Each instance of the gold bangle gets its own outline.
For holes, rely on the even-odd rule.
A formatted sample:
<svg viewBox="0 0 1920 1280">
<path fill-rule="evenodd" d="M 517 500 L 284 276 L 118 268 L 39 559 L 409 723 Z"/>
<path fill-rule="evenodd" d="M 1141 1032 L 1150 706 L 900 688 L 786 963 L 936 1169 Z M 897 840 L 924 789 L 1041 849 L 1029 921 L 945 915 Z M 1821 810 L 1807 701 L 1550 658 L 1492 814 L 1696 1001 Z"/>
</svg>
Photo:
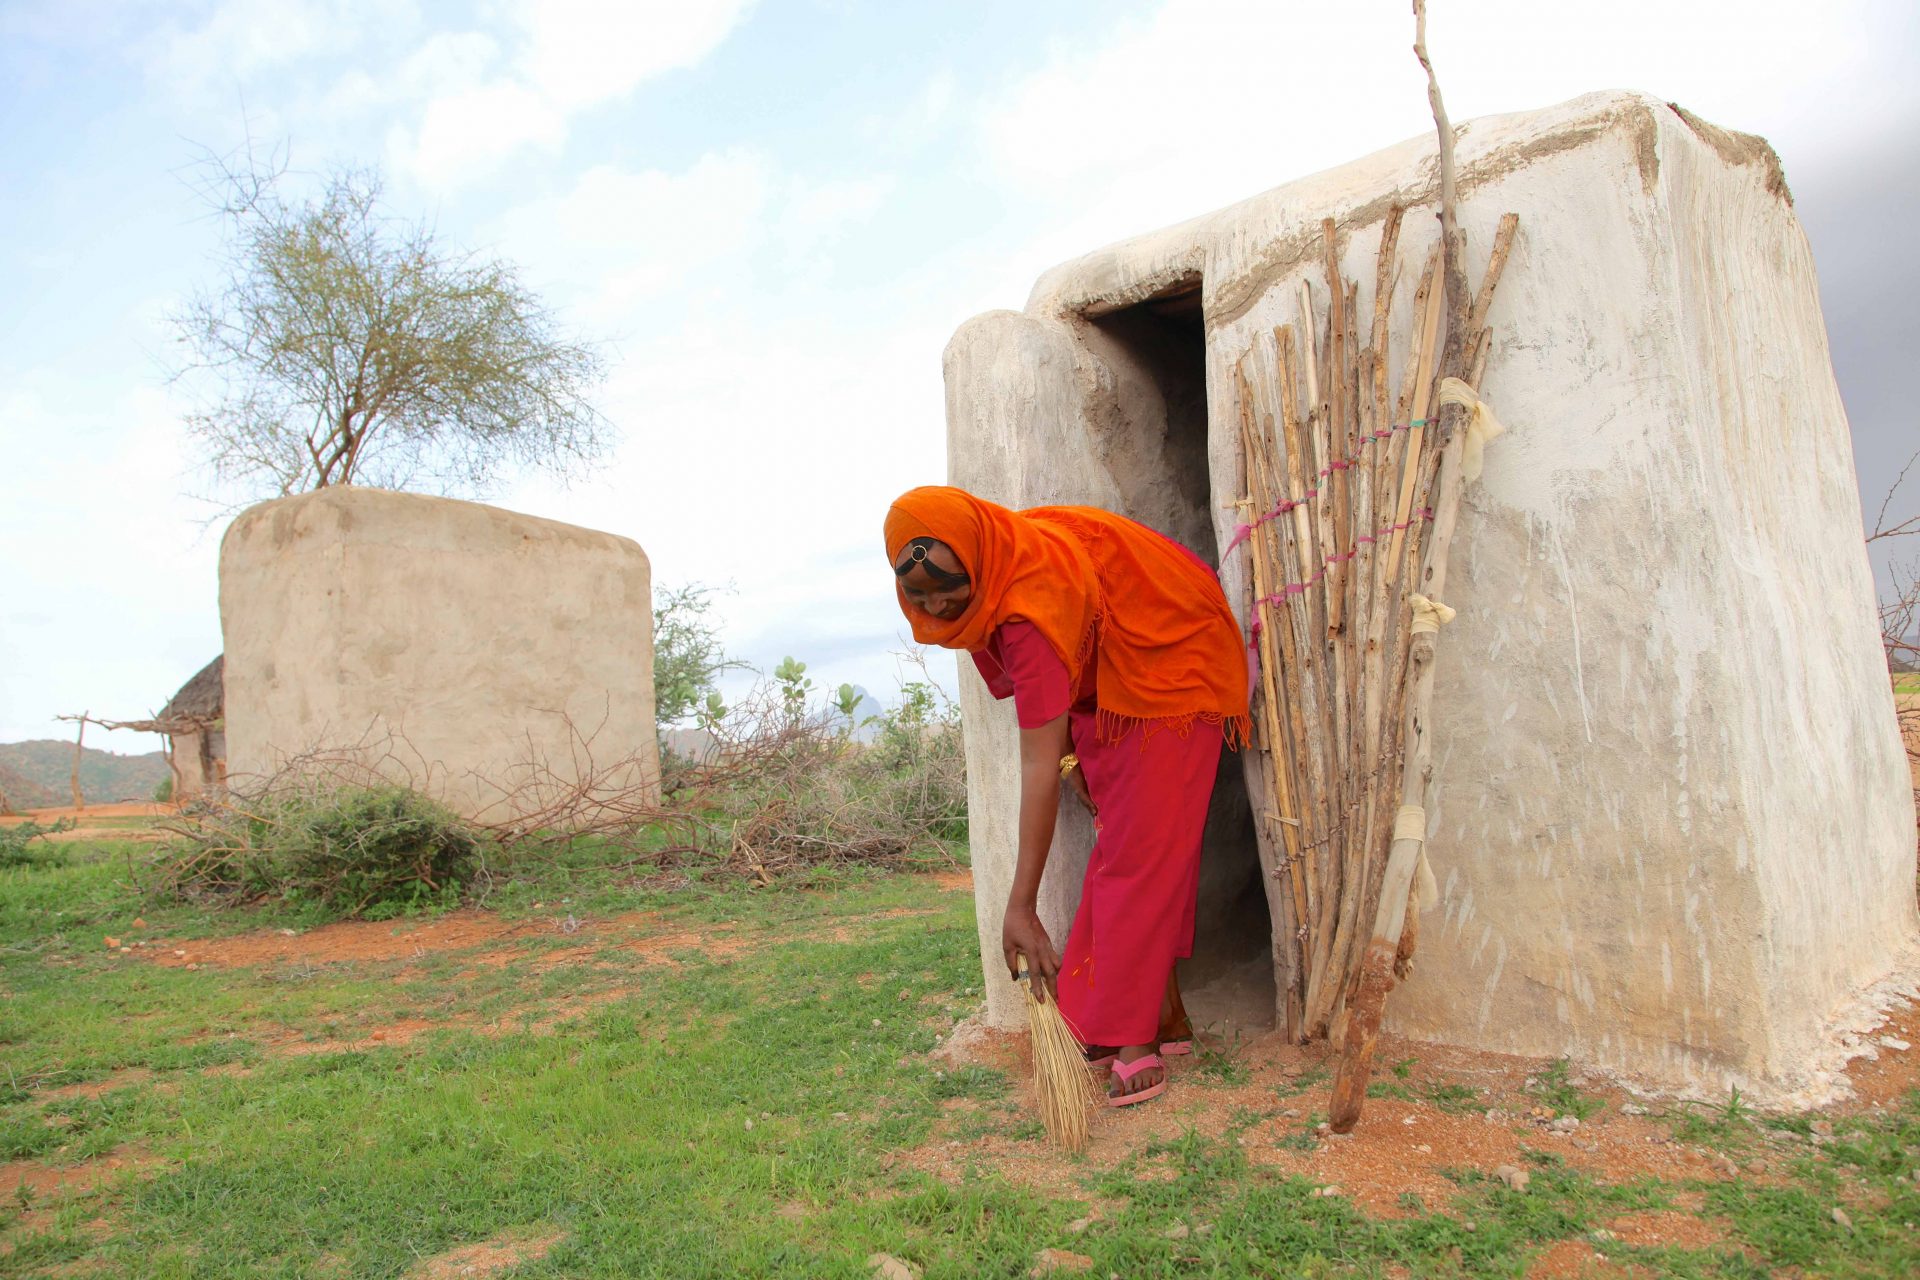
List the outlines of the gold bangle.
<svg viewBox="0 0 1920 1280">
<path fill-rule="evenodd" d="M 1076 754 L 1069 753 L 1061 758 L 1059 762 L 1059 772 L 1061 779 L 1065 780 L 1068 776 L 1080 763 Z"/>
</svg>

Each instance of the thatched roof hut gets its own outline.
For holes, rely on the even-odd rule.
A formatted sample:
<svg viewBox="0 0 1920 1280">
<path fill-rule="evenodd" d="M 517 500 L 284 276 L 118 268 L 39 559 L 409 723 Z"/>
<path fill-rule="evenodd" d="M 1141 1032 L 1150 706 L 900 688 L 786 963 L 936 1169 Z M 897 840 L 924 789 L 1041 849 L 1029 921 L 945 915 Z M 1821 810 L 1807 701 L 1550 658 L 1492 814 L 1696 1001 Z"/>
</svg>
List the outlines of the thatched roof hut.
<svg viewBox="0 0 1920 1280">
<path fill-rule="evenodd" d="M 153 719 L 159 726 L 178 725 L 184 728 L 190 725 L 206 725 L 222 720 L 224 713 L 223 678 L 224 659 L 224 653 L 213 659 L 178 690 Z"/>
</svg>

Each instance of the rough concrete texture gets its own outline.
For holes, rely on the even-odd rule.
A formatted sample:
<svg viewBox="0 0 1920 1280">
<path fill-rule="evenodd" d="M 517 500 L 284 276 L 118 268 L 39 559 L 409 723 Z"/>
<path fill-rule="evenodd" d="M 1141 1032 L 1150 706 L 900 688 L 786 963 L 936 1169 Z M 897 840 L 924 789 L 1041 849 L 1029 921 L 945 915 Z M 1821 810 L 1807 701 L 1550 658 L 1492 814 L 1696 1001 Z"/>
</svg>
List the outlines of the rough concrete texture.
<svg viewBox="0 0 1920 1280">
<path fill-rule="evenodd" d="M 1500 214 L 1519 212 L 1521 230 L 1492 312 L 1493 346 L 1483 391 L 1510 427 L 1464 500 L 1447 597 L 1460 613 L 1439 644 L 1430 853 L 1444 894 L 1423 923 L 1418 973 L 1388 1003 L 1398 1031 L 1472 1047 L 1570 1057 L 1669 1090 L 1782 1098 L 1816 1094 L 1836 1029 L 1915 954 L 1914 811 L 1877 631 L 1844 413 L 1831 371 L 1812 261 L 1772 149 L 1638 94 L 1607 94 L 1462 126 L 1459 146 L 1469 277 L 1478 280 Z M 1025 313 L 993 312 L 963 325 L 946 352 L 951 480 L 1011 505 L 1082 501 L 1135 515 L 1207 553 L 1224 542 L 1242 486 L 1232 368 L 1259 335 L 1295 318 L 1298 283 L 1309 280 L 1325 316 L 1319 221 L 1338 219 L 1344 268 L 1369 312 L 1381 219 L 1394 200 L 1405 204 L 1392 376 L 1398 386 L 1417 267 L 1434 242 L 1435 145 L 1429 136 L 1059 267 L 1040 279 Z M 992 963 L 1012 862 L 1017 771 L 1012 718 L 962 669 L 976 869 L 991 1018 L 1012 1023 L 1020 1007 Z M 1090 835 L 1070 818 L 1042 902 L 1049 927 L 1065 924 Z M 1176 394 L 1192 361 L 1203 362 L 1207 420 L 1195 426 Z M 1244 555 L 1222 569 L 1230 601 L 1243 612 L 1248 594 Z M 1209 847 L 1209 861 L 1245 865 L 1252 853 Z M 1171 346 L 1127 340 L 1143 324 Z"/>
<path fill-rule="evenodd" d="M 220 564 L 229 774 L 235 779 L 272 772 L 303 751 L 348 748 L 389 775 L 440 796 L 462 813 L 491 820 L 510 817 L 599 770 L 601 793 L 629 786 L 657 788 L 649 560 L 629 539 L 467 502 L 354 487 L 332 488 L 254 506 L 238 516 L 223 539 Z"/>
</svg>

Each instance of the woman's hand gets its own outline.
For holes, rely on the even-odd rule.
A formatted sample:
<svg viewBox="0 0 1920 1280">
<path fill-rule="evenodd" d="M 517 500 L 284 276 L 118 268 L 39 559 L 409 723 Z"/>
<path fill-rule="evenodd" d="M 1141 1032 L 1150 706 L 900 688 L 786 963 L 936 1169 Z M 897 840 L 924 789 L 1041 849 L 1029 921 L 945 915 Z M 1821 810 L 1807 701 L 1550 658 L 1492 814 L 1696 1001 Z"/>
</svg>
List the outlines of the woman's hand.
<svg viewBox="0 0 1920 1280">
<path fill-rule="evenodd" d="M 1035 990 L 1044 994 L 1046 998 L 1057 998 L 1057 977 L 1060 967 L 1059 957 L 1033 906 L 1010 903 L 1004 917 L 1002 935 L 1003 952 L 1011 976 L 1017 979 L 1020 965 L 1020 956 L 1024 956 Z"/>
<path fill-rule="evenodd" d="M 1097 820 L 1099 809 L 1092 800 L 1085 776 L 1084 766 L 1077 766 L 1066 775 L 1067 785 L 1078 798 L 1089 814 Z"/>
</svg>

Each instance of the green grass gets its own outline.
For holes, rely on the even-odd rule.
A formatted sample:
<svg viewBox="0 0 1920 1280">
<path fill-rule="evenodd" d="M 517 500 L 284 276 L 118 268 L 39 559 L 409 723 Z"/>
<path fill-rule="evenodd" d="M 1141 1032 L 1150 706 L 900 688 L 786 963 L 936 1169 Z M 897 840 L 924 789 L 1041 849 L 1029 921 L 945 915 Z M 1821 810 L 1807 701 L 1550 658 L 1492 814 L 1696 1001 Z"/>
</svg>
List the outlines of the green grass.
<svg viewBox="0 0 1920 1280">
<path fill-rule="evenodd" d="M 868 1276 L 864 1258 L 880 1250 L 911 1261 L 929 1277 L 1024 1277 L 1040 1248 L 1066 1248 L 1093 1258 L 1092 1274 L 1200 1276 L 1517 1276 L 1554 1241 L 1590 1238 L 1616 1216 L 1702 1195 L 1733 1237 L 1726 1246 L 1689 1251 L 1596 1246 L 1653 1274 L 1756 1277 L 1783 1266 L 1834 1276 L 1909 1275 L 1920 1269 L 1920 1190 L 1908 1175 L 1920 1141 L 1920 1096 L 1884 1114 L 1836 1121 L 1833 1141 L 1815 1151 L 1795 1129 L 1722 1108 L 1700 1118 L 1797 1152 L 1781 1185 L 1601 1183 L 1540 1150 L 1523 1196 L 1476 1168 L 1455 1171 L 1450 1195 L 1405 1195 L 1396 1218 L 1378 1218 L 1247 1155 L 1261 1141 L 1311 1160 L 1327 1082 L 1314 1072 L 1286 1097 L 1246 1106 L 1246 1048 L 1206 1045 L 1182 1087 L 1239 1092 L 1225 1131 L 1147 1143 L 1110 1165 L 1068 1160 L 1056 1183 L 1037 1188 L 985 1155 L 941 1181 L 899 1155 L 920 1145 L 1035 1136 L 1018 1084 L 999 1071 L 928 1057 L 935 1040 L 974 1005 L 980 979 L 971 899 L 919 876 L 855 871 L 757 891 L 715 874 L 641 878 L 597 874 L 589 857 L 493 889 L 493 903 L 529 920 L 586 919 L 585 930 L 534 934 L 507 964 L 456 951 L 383 962 L 184 971 L 107 953 L 99 938 L 145 916 L 145 934 L 202 937 L 243 928 L 304 927 L 316 918 L 288 908 L 211 911 L 157 906 L 133 890 L 122 851 L 78 847 L 69 865 L 16 867 L 0 873 L 0 1153 L 59 1167 L 117 1152 L 134 1166 L 96 1191 L 39 1203 L 0 1186 L 0 1274 L 171 1277 L 403 1277 L 419 1260 L 514 1229 L 558 1236 L 551 1252 L 512 1271 L 514 1277 Z M 670 963 L 648 962 L 594 922 L 637 909 L 658 913 L 657 929 L 750 941 L 730 956 L 678 946 Z M 1386 1064 L 1374 1085 L 1389 1095 L 1464 1113 L 1486 1104 L 1474 1089 L 1415 1077 L 1411 1061 Z M 1536 1075 L 1535 1096 L 1566 1113 L 1594 1115 L 1600 1100 L 1572 1089 L 1563 1066 Z M 418 1018 L 434 1028 L 406 1044 L 338 1050 L 369 1027 Z M 46 1098 L 44 1090 L 137 1069 L 138 1081 L 91 1098 Z M 569 995 L 602 1000 L 553 1028 L 532 1025 Z M 289 1037 L 326 1042 L 337 1051 L 288 1057 L 274 1048 Z M 585 946 L 585 962 L 542 969 L 548 952 Z M 1080 1235 L 1065 1229 L 1097 1202 L 1106 1212 Z M 1844 1199 L 1853 1230 L 1830 1218 Z"/>
</svg>

